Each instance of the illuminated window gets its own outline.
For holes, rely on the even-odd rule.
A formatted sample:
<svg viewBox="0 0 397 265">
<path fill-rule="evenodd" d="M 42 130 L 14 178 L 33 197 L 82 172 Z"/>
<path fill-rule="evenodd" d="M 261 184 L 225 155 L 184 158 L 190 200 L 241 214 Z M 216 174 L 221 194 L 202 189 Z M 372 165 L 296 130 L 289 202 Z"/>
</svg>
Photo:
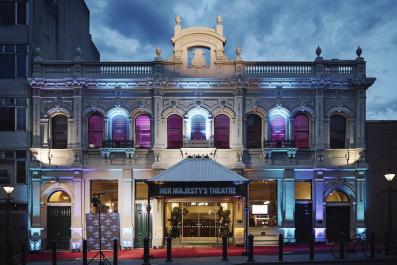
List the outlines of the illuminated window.
<svg viewBox="0 0 397 265">
<path fill-rule="evenodd" d="M 71 203 L 71 199 L 69 195 L 66 192 L 62 191 L 59 190 L 54 192 L 49 196 L 48 201 L 50 203 Z"/>
<path fill-rule="evenodd" d="M 141 181 L 136 181 L 135 184 L 135 199 L 138 200 L 147 200 L 148 196 L 148 185 L 145 183 Z"/>
<path fill-rule="evenodd" d="M 298 181 L 300 182 L 295 182 L 295 199 L 298 200 L 312 200 L 312 187 L 311 182 L 307 181 Z"/>
<path fill-rule="evenodd" d="M 349 202 L 349 198 L 348 197 L 345 193 L 341 191 L 335 190 L 328 195 L 326 199 L 326 202 L 331 203 L 347 203 Z"/>
<path fill-rule="evenodd" d="M 101 208 L 101 212 L 106 212 L 110 213 L 114 212 L 118 212 L 118 181 L 116 180 L 91 180 L 90 184 L 91 192 L 91 199 L 94 194 L 102 194 L 100 197 L 102 206 Z M 91 205 L 91 213 L 97 213 L 99 209 L 96 208 Z"/>
<path fill-rule="evenodd" d="M 270 140 L 275 141 L 280 141 L 285 140 L 286 130 L 286 120 L 284 116 L 280 114 L 275 114 L 271 116 L 269 121 L 270 129 Z"/>
<path fill-rule="evenodd" d="M 216 148 L 229 148 L 229 144 L 230 120 L 228 116 L 223 114 L 222 114 L 215 116 L 214 123 L 214 143 Z"/>
<path fill-rule="evenodd" d="M 197 114 L 191 117 L 191 132 L 190 139 L 195 140 L 206 140 L 206 119 L 203 115 Z"/>
<path fill-rule="evenodd" d="M 183 143 L 183 126 L 182 128 L 183 122 L 182 117 L 176 114 L 171 114 L 167 119 L 167 144 L 168 148 L 181 148 Z"/>
<path fill-rule="evenodd" d="M 125 116 L 120 114 L 116 114 L 116 115 L 112 117 L 112 140 L 128 140 L 128 120 Z"/>
<path fill-rule="evenodd" d="M 249 204 L 251 207 L 249 223 L 250 227 L 277 227 L 277 181 L 266 180 L 264 181 L 252 181 L 249 185 Z"/>
<path fill-rule="evenodd" d="M 142 115 L 137 116 L 135 120 L 135 127 L 136 147 L 139 148 L 150 148 L 151 146 L 151 135 L 150 118 L 149 116 L 145 114 L 140 114 Z"/>
<path fill-rule="evenodd" d="M 63 115 L 57 115 L 52 118 L 52 148 L 57 149 L 62 149 L 67 148 L 68 136 L 68 124 L 67 118 Z"/>
<path fill-rule="evenodd" d="M 102 146 L 103 134 L 104 123 L 103 122 L 103 117 L 99 114 L 92 114 L 88 119 L 88 139 L 89 147 L 92 148 L 98 148 Z"/>
<path fill-rule="evenodd" d="M 335 149 L 342 149 L 346 148 L 346 119 L 344 116 L 336 114 L 331 117 L 330 122 L 330 148 Z"/>
<path fill-rule="evenodd" d="M 309 121 L 308 117 L 304 114 L 298 114 L 294 119 L 294 138 L 296 147 L 301 148 L 308 148 L 309 146 Z"/>
<path fill-rule="evenodd" d="M 249 114 L 246 120 L 246 128 L 247 144 L 247 148 L 261 148 L 262 144 L 261 145 L 262 133 L 262 118 L 259 116 L 255 114 Z"/>
</svg>

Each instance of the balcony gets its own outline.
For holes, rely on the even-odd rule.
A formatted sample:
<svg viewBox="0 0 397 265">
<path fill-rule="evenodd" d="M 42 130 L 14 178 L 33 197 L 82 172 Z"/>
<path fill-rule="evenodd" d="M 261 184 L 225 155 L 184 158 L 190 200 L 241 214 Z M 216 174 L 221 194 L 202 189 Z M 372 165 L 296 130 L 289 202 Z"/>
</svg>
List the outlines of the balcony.
<svg viewBox="0 0 397 265">
<path fill-rule="evenodd" d="M 186 148 L 212 148 L 214 147 L 214 143 L 213 138 L 212 136 L 209 140 L 193 139 L 190 139 L 185 136 L 183 142 L 183 147 Z"/>
<path fill-rule="evenodd" d="M 294 158 L 298 149 L 295 145 L 295 141 L 293 140 L 264 140 L 263 146 L 265 159 L 266 158 L 271 158 L 272 153 L 277 152 L 282 153 L 286 153 L 288 158 Z"/>
<path fill-rule="evenodd" d="M 185 136 L 183 142 L 183 147 L 181 148 L 182 156 L 186 158 L 186 157 L 193 156 L 210 157 L 214 157 L 216 150 L 214 146 L 214 141 L 212 136 L 209 140 L 207 140 L 189 139 L 189 138 Z"/>
<path fill-rule="evenodd" d="M 134 140 L 106 140 L 102 142 L 102 148 L 100 148 L 101 153 L 102 157 L 106 158 L 106 159 L 110 157 L 111 153 L 125 153 L 125 154 L 127 158 L 133 158 L 135 151 L 134 144 Z"/>
</svg>

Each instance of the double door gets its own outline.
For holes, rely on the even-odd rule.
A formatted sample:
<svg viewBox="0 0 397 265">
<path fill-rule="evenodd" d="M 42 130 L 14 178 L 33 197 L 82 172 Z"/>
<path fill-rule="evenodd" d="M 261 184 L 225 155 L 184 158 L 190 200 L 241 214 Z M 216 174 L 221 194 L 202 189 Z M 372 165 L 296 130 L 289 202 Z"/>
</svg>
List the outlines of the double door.
<svg viewBox="0 0 397 265">
<path fill-rule="evenodd" d="M 50 249 L 53 241 L 55 241 L 58 249 L 70 249 L 71 227 L 71 206 L 47 206 L 47 248 Z"/>
</svg>

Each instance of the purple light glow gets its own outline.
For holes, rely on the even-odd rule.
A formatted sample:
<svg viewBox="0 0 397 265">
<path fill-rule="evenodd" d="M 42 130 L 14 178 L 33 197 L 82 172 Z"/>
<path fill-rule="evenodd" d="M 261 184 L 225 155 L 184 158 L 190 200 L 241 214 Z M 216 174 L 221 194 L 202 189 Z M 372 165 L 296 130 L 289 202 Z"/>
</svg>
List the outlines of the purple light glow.
<svg viewBox="0 0 397 265">
<path fill-rule="evenodd" d="M 135 130 L 136 144 L 137 148 L 145 148 L 147 149 L 151 147 L 151 135 L 150 118 L 147 114 L 142 114 L 138 116 L 137 117 L 135 121 Z"/>
</svg>

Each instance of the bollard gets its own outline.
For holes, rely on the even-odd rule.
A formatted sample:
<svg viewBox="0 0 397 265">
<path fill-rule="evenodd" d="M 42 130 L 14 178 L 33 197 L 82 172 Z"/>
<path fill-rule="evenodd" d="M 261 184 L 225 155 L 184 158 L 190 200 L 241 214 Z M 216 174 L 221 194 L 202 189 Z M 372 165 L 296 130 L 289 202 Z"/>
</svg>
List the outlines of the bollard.
<svg viewBox="0 0 397 265">
<path fill-rule="evenodd" d="M 228 238 L 225 236 L 223 236 L 222 239 L 222 261 L 228 261 Z"/>
<path fill-rule="evenodd" d="M 247 262 L 255 262 L 254 257 L 254 250 L 253 246 L 254 236 L 250 234 L 249 236 L 248 234 L 248 257 Z"/>
<path fill-rule="evenodd" d="M 144 247 L 143 264 L 141 265 L 150 265 L 149 258 L 150 258 L 149 254 L 150 256 L 149 249 L 149 239 L 150 238 L 146 237 L 144 239 Z"/>
<path fill-rule="evenodd" d="M 344 259 L 345 257 L 345 242 L 344 238 L 345 236 L 343 232 L 342 231 L 339 235 L 339 257 L 340 259 Z"/>
<path fill-rule="evenodd" d="M 88 251 L 87 244 L 87 240 L 84 239 L 83 242 L 83 265 L 87 265 L 88 264 L 87 261 L 88 263 L 87 258 L 87 249 Z"/>
<path fill-rule="evenodd" d="M 375 258 L 375 232 L 373 232 L 371 233 L 370 246 L 370 256 L 371 258 Z"/>
<path fill-rule="evenodd" d="M 165 254 L 167 254 L 166 258 L 166 262 L 172 262 L 172 238 L 169 236 L 167 236 L 166 241 L 167 253 Z"/>
<path fill-rule="evenodd" d="M 56 245 L 56 241 L 52 241 L 52 265 L 57 265 L 57 252 Z"/>
<path fill-rule="evenodd" d="M 118 241 L 116 237 L 113 242 L 113 265 L 117 265 L 118 263 Z"/>
<path fill-rule="evenodd" d="M 23 243 L 21 245 L 21 257 L 20 262 L 21 260 L 21 265 L 26 265 L 26 245 L 27 244 Z"/>
<path fill-rule="evenodd" d="M 310 233 L 309 236 L 309 256 L 311 261 L 314 260 L 314 249 L 315 241 L 313 233 Z"/>
<path fill-rule="evenodd" d="M 384 251 L 385 255 L 389 255 L 390 253 L 390 231 L 386 231 L 385 234 L 385 242 Z"/>
<path fill-rule="evenodd" d="M 283 261 L 283 251 L 284 239 L 283 234 L 279 234 L 279 242 L 278 246 L 279 244 L 278 248 L 279 252 L 278 250 L 278 259 L 279 261 Z"/>
</svg>

